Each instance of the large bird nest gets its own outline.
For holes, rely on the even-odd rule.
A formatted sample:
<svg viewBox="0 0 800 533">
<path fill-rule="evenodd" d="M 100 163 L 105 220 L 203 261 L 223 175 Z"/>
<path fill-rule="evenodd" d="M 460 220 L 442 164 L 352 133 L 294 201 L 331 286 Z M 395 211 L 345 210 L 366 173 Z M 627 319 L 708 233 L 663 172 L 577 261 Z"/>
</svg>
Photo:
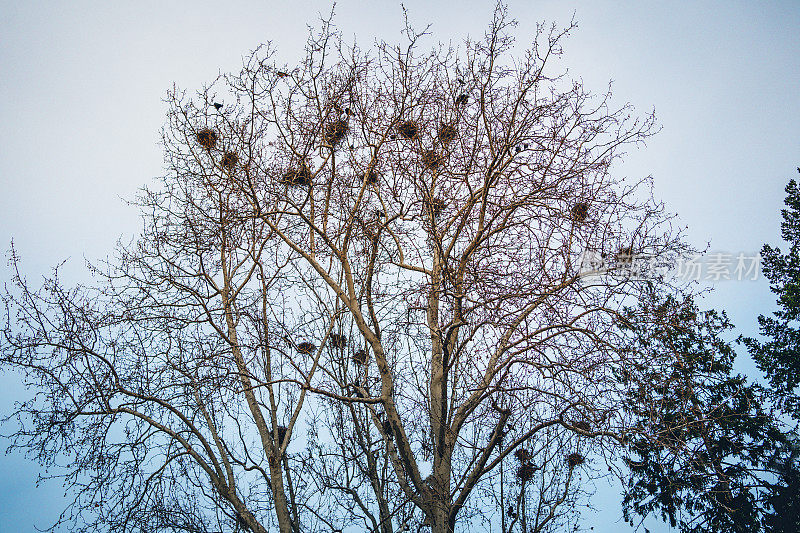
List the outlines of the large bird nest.
<svg viewBox="0 0 800 533">
<path fill-rule="evenodd" d="M 347 340 L 345 336 L 341 334 L 331 334 L 330 339 L 331 346 L 336 349 L 342 349 L 347 345 Z"/>
<path fill-rule="evenodd" d="M 418 136 L 419 130 L 417 124 L 414 122 L 409 120 L 403 122 L 398 125 L 397 130 L 401 137 L 409 140 L 414 139 Z"/>
<path fill-rule="evenodd" d="M 633 261 L 634 255 L 632 247 L 626 246 L 619 249 L 615 255 L 615 259 L 617 263 L 622 264 L 630 265 Z"/>
<path fill-rule="evenodd" d="M 526 463 L 530 461 L 531 457 L 530 453 L 527 449 L 523 448 L 519 448 L 515 450 L 514 455 L 517 460 L 522 463 Z"/>
<path fill-rule="evenodd" d="M 196 138 L 198 143 L 204 148 L 209 151 L 215 147 L 218 138 L 216 132 L 210 129 L 204 129 L 197 132 Z"/>
<path fill-rule="evenodd" d="M 314 344 L 310 342 L 302 342 L 297 345 L 297 351 L 302 354 L 311 354 L 317 348 Z"/>
<path fill-rule="evenodd" d="M 286 438 L 288 430 L 288 428 L 284 426 L 278 426 L 277 429 L 278 438 L 277 445 L 280 446 L 282 445 Z"/>
<path fill-rule="evenodd" d="M 327 143 L 332 146 L 336 145 L 344 139 L 348 131 L 349 127 L 347 121 L 343 120 L 337 120 L 337 121 L 326 124 L 324 134 L 324 138 Z"/>
<path fill-rule="evenodd" d="M 591 427 L 589 423 L 584 420 L 580 420 L 582 421 L 577 421 L 572 424 L 575 428 L 585 432 L 589 432 L 591 431 Z"/>
<path fill-rule="evenodd" d="M 281 181 L 284 184 L 292 186 L 306 186 L 310 184 L 312 180 L 312 172 L 307 165 L 304 163 L 297 168 L 287 170 L 282 176 Z"/>
<path fill-rule="evenodd" d="M 586 459 L 580 453 L 574 452 L 566 456 L 566 460 L 570 469 L 574 468 L 584 463 Z"/>
<path fill-rule="evenodd" d="M 457 130 L 454 125 L 448 124 L 443 124 L 440 128 L 438 132 L 438 138 L 443 144 L 447 144 L 451 142 L 456 138 L 457 134 Z"/>
<path fill-rule="evenodd" d="M 229 151 L 225 152 L 221 160 L 221 166 L 227 170 L 231 170 L 235 168 L 239 160 L 239 156 L 235 152 Z"/>
<path fill-rule="evenodd" d="M 366 180 L 366 184 L 376 184 L 378 181 L 380 176 L 376 169 L 371 169 L 363 174 L 362 179 Z"/>
<path fill-rule="evenodd" d="M 430 170 L 433 170 L 437 168 L 442 164 L 443 160 L 443 156 L 434 150 L 428 150 L 423 153 L 422 157 L 422 161 L 425 167 Z"/>
<path fill-rule="evenodd" d="M 352 358 L 353 362 L 359 365 L 365 365 L 367 361 L 367 354 L 365 350 L 358 350 L 353 354 Z"/>
<path fill-rule="evenodd" d="M 589 207 L 587 203 L 583 202 L 579 202 L 571 208 L 571 218 L 576 222 L 583 222 L 587 219 L 588 215 Z"/>
<path fill-rule="evenodd" d="M 425 202 L 426 206 L 431 210 L 434 217 L 439 216 L 446 207 L 447 205 L 445 201 L 436 197 L 435 199 L 427 200 Z"/>
<path fill-rule="evenodd" d="M 520 481 L 525 482 L 530 481 L 533 477 L 536 471 L 536 467 L 529 463 L 522 463 L 518 468 L 516 473 L 517 477 Z"/>
</svg>

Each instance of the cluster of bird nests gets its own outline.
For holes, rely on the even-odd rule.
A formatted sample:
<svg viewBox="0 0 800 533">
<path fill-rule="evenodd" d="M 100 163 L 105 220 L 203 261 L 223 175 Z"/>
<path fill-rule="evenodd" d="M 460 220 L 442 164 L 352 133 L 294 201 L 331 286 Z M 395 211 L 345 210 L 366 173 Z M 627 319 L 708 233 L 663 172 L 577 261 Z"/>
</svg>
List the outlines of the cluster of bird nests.
<svg viewBox="0 0 800 533">
<path fill-rule="evenodd" d="M 584 463 L 585 459 L 579 452 L 574 452 L 566 456 L 566 460 L 570 469 L 572 469 Z"/>
<path fill-rule="evenodd" d="M 230 151 L 226 151 L 223 155 L 221 162 L 222 167 L 227 170 L 231 170 L 235 168 L 239 160 L 239 156 L 234 152 Z"/>
<path fill-rule="evenodd" d="M 296 168 L 290 169 L 284 173 L 281 179 L 281 183 L 292 186 L 306 186 L 310 184 L 312 180 L 312 172 L 307 165 L 304 163 Z"/>
<path fill-rule="evenodd" d="M 579 202 L 574 205 L 571 209 L 571 217 L 573 221 L 578 222 L 583 222 L 587 219 L 589 210 L 588 204 L 584 202 Z"/>
<path fill-rule="evenodd" d="M 324 140 L 331 146 L 335 146 L 344 139 L 348 131 L 348 123 L 344 120 L 337 120 L 337 121 L 326 124 L 324 131 Z"/>
<path fill-rule="evenodd" d="M 197 132 L 196 137 L 198 143 L 204 148 L 209 151 L 214 148 L 217 142 L 218 137 L 216 132 L 210 129 L 204 129 Z"/>
<path fill-rule="evenodd" d="M 345 336 L 341 334 L 333 333 L 335 334 L 331 334 L 330 339 L 331 346 L 335 349 L 342 349 L 347 345 L 347 340 Z"/>
<path fill-rule="evenodd" d="M 448 124 L 441 125 L 437 135 L 440 141 L 444 144 L 448 144 L 456 138 L 457 134 L 457 130 L 454 125 Z"/>
<path fill-rule="evenodd" d="M 443 160 L 443 156 L 434 150 L 426 150 L 422 155 L 422 161 L 425 167 L 430 170 L 434 170 L 442 164 Z"/>
<path fill-rule="evenodd" d="M 362 349 L 355 352 L 352 357 L 352 361 L 358 365 L 365 365 L 367 361 L 367 355 L 366 351 Z"/>
<path fill-rule="evenodd" d="M 397 130 L 401 137 L 405 139 L 410 140 L 417 138 L 419 133 L 419 129 L 417 125 L 414 121 L 408 120 L 403 122 L 398 125 Z"/>
</svg>

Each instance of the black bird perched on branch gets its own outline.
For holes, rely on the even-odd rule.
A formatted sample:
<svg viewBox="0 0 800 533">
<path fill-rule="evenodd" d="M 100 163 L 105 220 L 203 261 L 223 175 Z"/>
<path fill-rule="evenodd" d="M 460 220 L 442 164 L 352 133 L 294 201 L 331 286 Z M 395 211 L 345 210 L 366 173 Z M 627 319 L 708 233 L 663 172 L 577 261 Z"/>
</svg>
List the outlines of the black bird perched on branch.
<svg viewBox="0 0 800 533">
<path fill-rule="evenodd" d="M 216 102 L 213 105 L 217 111 L 221 110 L 221 109 L 223 106 L 224 105 Z"/>
</svg>

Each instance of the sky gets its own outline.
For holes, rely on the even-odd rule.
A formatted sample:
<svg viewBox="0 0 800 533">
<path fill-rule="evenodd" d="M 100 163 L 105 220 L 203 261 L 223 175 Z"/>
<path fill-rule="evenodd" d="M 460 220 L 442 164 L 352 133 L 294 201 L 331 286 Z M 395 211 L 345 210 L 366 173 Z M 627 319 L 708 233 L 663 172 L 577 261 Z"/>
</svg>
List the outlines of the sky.
<svg viewBox="0 0 800 533">
<path fill-rule="evenodd" d="M 84 259 L 98 260 L 111 253 L 117 240 L 134 237 L 140 223 L 137 211 L 124 202 L 164 171 L 158 140 L 166 109 L 163 98 L 172 85 L 192 91 L 221 73 L 239 70 L 243 56 L 263 42 L 272 40 L 283 62 L 299 60 L 309 25 L 331 9 L 331 2 L 308 1 L 156 2 L 15 2 L 0 0 L 0 249 L 7 250 L 13 238 L 28 278 L 34 281 L 64 259 L 66 280 L 87 281 Z M 633 178 L 653 175 L 656 196 L 678 215 L 690 243 L 713 252 L 755 254 L 765 242 L 777 243 L 785 185 L 800 164 L 800 2 L 689 1 L 515 1 L 508 2 L 521 48 L 531 40 L 537 22 L 567 24 L 574 17 L 579 26 L 566 43 L 561 65 L 590 89 L 602 93 L 611 81 L 615 103 L 631 102 L 641 114 L 655 110 L 661 130 L 645 147 L 631 151 L 615 173 Z M 54 520 L 66 503 L 61 485 L 34 487 L 39 466 L 17 453 L 0 457 L 0 531 L 32 532 Z M 415 26 L 430 25 L 429 45 L 482 36 L 494 7 L 490 1 L 429 2 L 410 0 L 403 2 Z M 337 3 L 335 22 L 348 41 L 357 40 L 364 49 L 377 39 L 399 42 L 402 10 L 399 2 L 342 0 Z M 706 285 L 713 288 L 700 304 L 727 311 L 739 333 L 756 334 L 756 315 L 774 310 L 774 299 L 762 275 L 756 280 L 724 280 Z M 600 484 L 592 503 L 598 511 L 587 518 L 598 533 L 632 531 L 622 523 L 617 489 Z M 14 399 L 23 393 L 17 375 L 0 374 L 0 415 L 9 413 Z M 2 260 L 0 278 L 6 282 L 10 273 Z M 651 531 L 670 531 L 654 521 Z M 741 368 L 753 372 L 745 356 Z"/>
</svg>

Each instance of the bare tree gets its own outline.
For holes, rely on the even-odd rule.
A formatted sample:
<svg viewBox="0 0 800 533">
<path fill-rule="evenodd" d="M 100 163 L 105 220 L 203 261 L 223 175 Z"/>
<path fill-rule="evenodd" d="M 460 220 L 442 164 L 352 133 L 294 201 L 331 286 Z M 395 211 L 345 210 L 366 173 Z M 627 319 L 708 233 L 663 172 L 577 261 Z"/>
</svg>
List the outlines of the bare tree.
<svg viewBox="0 0 800 533">
<path fill-rule="evenodd" d="M 559 523 L 590 457 L 612 453 L 625 443 L 628 422 L 616 370 L 645 360 L 646 354 L 627 351 L 621 308 L 645 290 L 672 291 L 664 279 L 631 276 L 631 258 L 669 258 L 685 249 L 661 206 L 650 197 L 647 179 L 629 183 L 615 179 L 611 169 L 626 147 L 642 143 L 654 130 L 653 116 L 635 119 L 629 106 L 613 109 L 609 94 L 594 96 L 550 65 L 561 55 L 560 41 L 572 30 L 541 27 L 528 50 L 513 56 L 513 25 L 499 4 L 484 37 L 458 50 L 440 46 L 425 54 L 418 50 L 425 34 L 407 25 L 402 47 L 380 42 L 372 52 L 346 46 L 328 20 L 309 38 L 304 60 L 296 66 L 275 65 L 270 45 L 253 52 L 238 74 L 223 76 L 193 97 L 173 89 L 163 140 L 168 170 L 158 186 L 140 195 L 145 230 L 135 245 L 120 247 L 116 260 L 94 269 L 100 286 L 65 289 L 55 276 L 36 291 L 19 275 L 5 297 L 8 319 L 2 347 L 4 365 L 21 369 L 40 394 L 19 406 L 15 445 L 33 450 L 46 465 L 68 456 L 66 480 L 78 496 L 63 519 L 90 519 L 87 529 L 200 531 L 233 527 L 256 531 L 403 530 L 427 525 L 436 533 L 500 518 L 511 504 L 518 518 L 503 520 L 505 532 L 522 526 L 543 532 Z M 581 276 L 581 259 L 587 251 L 606 258 L 610 270 L 597 278 Z M 509 500 L 496 498 L 501 465 L 517 485 Z M 512 453 L 523 448 L 531 454 L 515 467 Z"/>
</svg>

